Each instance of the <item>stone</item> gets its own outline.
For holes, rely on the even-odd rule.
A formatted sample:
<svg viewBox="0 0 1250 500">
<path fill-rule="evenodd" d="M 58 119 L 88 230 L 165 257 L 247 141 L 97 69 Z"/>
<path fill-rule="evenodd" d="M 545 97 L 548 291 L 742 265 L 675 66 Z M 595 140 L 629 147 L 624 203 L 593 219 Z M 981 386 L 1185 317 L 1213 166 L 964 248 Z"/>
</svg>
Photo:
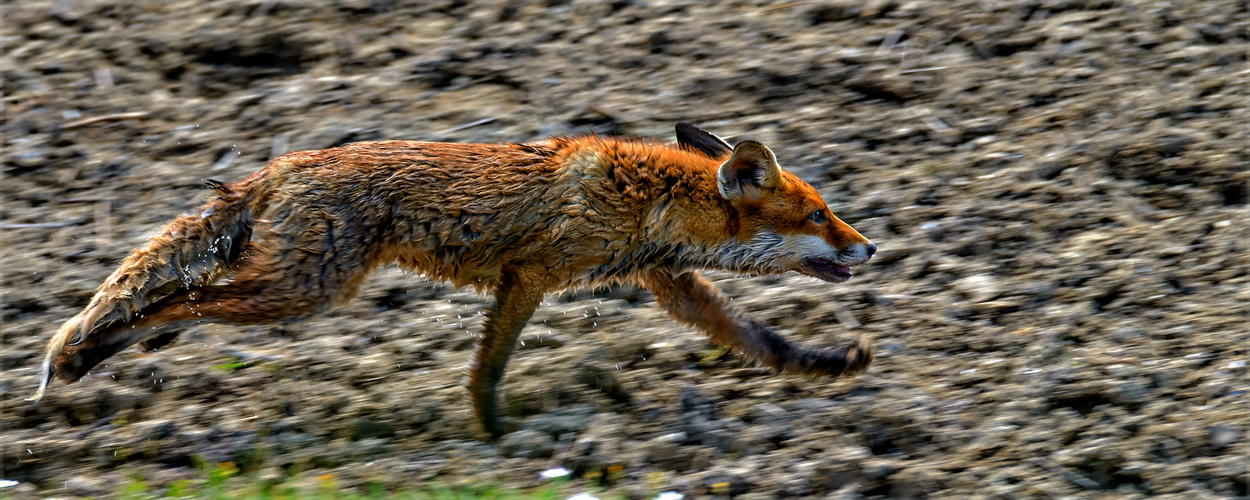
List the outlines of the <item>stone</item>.
<svg viewBox="0 0 1250 500">
<path fill-rule="evenodd" d="M 955 289 L 974 302 L 984 302 L 992 300 L 1000 294 L 1000 287 L 996 279 L 987 275 L 976 275 L 956 280 L 954 284 Z"/>
<path fill-rule="evenodd" d="M 521 430 L 506 435 L 501 438 L 499 444 L 500 453 L 505 457 L 530 459 L 551 457 L 555 446 L 555 440 L 549 433 L 533 430 Z"/>
<path fill-rule="evenodd" d="M 363 418 L 357 420 L 353 426 L 353 437 L 357 439 L 364 439 L 393 437 L 396 433 L 395 428 L 388 423 Z"/>
<path fill-rule="evenodd" d="M 1223 423 L 1219 423 L 1209 428 L 1210 442 L 1211 446 L 1216 450 L 1222 450 L 1228 447 L 1237 441 L 1240 437 L 1240 433 L 1230 425 Z"/>
<path fill-rule="evenodd" d="M 169 437 L 176 433 L 178 429 L 177 425 L 172 420 L 156 420 L 136 423 L 139 434 L 149 439 L 158 441 Z"/>
<path fill-rule="evenodd" d="M 594 408 L 586 405 L 575 405 L 575 406 L 559 408 L 552 412 L 534 416 L 521 423 L 520 429 L 536 430 L 547 433 L 557 438 L 564 434 L 580 432 L 589 426 L 594 417 Z"/>
</svg>

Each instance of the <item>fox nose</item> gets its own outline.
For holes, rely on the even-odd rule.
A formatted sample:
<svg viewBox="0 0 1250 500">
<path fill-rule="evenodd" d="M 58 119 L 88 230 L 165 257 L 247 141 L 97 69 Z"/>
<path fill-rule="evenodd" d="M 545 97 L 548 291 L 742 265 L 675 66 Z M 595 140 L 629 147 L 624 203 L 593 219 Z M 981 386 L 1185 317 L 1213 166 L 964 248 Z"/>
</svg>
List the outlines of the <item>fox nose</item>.
<svg viewBox="0 0 1250 500">
<path fill-rule="evenodd" d="M 874 255 L 876 250 L 877 250 L 877 245 L 873 243 L 869 243 L 866 247 L 867 255 L 870 257 Z"/>
</svg>

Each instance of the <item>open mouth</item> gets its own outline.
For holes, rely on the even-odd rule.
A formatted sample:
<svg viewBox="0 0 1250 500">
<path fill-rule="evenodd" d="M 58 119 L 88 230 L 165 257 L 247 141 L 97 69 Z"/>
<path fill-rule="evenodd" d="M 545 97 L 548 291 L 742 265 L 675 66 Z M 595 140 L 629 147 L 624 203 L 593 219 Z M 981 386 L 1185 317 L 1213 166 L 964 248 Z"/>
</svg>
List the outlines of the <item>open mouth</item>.
<svg viewBox="0 0 1250 500">
<path fill-rule="evenodd" d="M 852 270 L 846 266 L 839 265 L 829 260 L 821 258 L 805 258 L 799 271 L 810 276 L 827 281 L 834 282 L 843 282 L 850 279 L 853 275 Z"/>
</svg>

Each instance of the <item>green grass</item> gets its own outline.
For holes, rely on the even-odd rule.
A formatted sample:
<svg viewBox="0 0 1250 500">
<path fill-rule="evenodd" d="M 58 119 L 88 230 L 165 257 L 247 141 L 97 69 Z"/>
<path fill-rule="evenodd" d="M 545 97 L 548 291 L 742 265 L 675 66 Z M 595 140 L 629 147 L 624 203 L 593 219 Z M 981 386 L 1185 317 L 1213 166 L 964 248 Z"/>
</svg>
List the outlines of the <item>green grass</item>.
<svg viewBox="0 0 1250 500">
<path fill-rule="evenodd" d="M 234 464 L 227 462 L 211 467 L 202 467 L 204 477 L 194 480 L 178 480 L 162 490 L 149 486 L 140 476 L 133 477 L 112 497 L 127 500 L 170 499 L 215 500 L 278 500 L 282 499 L 343 500 L 451 500 L 474 499 L 509 500 L 557 500 L 567 497 L 563 492 L 563 480 L 556 480 L 534 491 L 527 492 L 486 484 L 451 486 L 435 485 L 389 492 L 382 483 L 371 483 L 365 488 L 367 492 L 351 491 L 340 487 L 332 473 L 315 477 L 315 485 L 268 481 L 254 475 L 242 474 Z"/>
<path fill-rule="evenodd" d="M 503 500 L 564 500 L 585 489 L 597 490 L 604 485 L 604 481 L 612 482 L 620 479 L 622 466 L 610 467 L 601 473 L 593 471 L 582 476 L 586 483 L 579 486 L 567 484 L 568 476 L 553 479 L 545 484 L 525 490 L 493 483 L 468 481 L 450 485 L 437 482 L 398 489 L 390 488 L 379 482 L 371 482 L 361 487 L 350 488 L 341 486 L 332 472 L 317 476 L 296 476 L 276 479 L 242 471 L 232 462 L 213 464 L 199 462 L 200 476 L 193 479 L 178 480 L 160 487 L 150 485 L 141 475 L 135 474 L 113 494 L 105 495 L 101 498 L 132 500 L 172 499 L 201 500 L 461 500 L 472 499 Z M 664 473 L 654 472 L 647 477 L 648 488 L 653 492 L 649 497 L 654 498 L 664 481 Z M 592 496 L 605 500 L 624 498 L 617 494 L 603 494 L 596 491 Z M 11 493 L 0 490 L 0 500 L 11 500 Z M 55 497 L 57 492 L 48 492 Z"/>
<path fill-rule="evenodd" d="M 225 356 L 225 360 L 226 362 L 220 365 L 212 366 L 211 369 L 219 370 L 230 373 L 240 369 L 245 368 L 252 364 L 248 362 L 244 362 L 237 358 L 232 356 Z"/>
</svg>

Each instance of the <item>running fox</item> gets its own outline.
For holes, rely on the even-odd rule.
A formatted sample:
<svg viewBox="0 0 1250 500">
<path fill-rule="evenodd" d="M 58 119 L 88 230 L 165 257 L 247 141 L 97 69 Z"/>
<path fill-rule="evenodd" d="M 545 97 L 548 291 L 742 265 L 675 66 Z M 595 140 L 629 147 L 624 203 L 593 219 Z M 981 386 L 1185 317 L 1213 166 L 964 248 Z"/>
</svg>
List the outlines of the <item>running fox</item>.
<svg viewBox="0 0 1250 500">
<path fill-rule="evenodd" d="M 653 290 L 659 305 L 678 321 L 699 328 L 715 341 L 779 371 L 835 376 L 866 369 L 874 355 L 868 339 L 827 351 L 796 346 L 736 309 L 697 269 L 764 275 L 795 271 L 834 283 L 851 278 L 850 266 L 867 262 L 877 247 L 832 214 L 812 186 L 780 168 L 772 151 L 759 142 L 743 141 L 734 146 L 690 124 L 677 124 L 677 146 L 642 140 L 590 136 L 556 138 L 527 144 L 468 144 L 403 141 L 362 142 L 329 149 L 289 153 L 273 159 L 265 168 L 234 184 L 206 181 L 216 195 L 200 213 L 179 216 L 128 257 L 98 289 L 88 306 L 61 327 L 47 346 L 36 402 L 54 376 L 73 382 L 108 357 L 133 344 L 152 351 L 175 340 L 178 325 L 206 321 L 248 324 L 300 320 L 351 300 L 372 270 L 388 263 L 495 295 L 470 375 L 469 389 L 477 418 L 486 431 L 498 437 L 504 431 L 497 419 L 496 387 L 520 333 L 546 293 L 565 289 L 632 282 Z"/>
</svg>

